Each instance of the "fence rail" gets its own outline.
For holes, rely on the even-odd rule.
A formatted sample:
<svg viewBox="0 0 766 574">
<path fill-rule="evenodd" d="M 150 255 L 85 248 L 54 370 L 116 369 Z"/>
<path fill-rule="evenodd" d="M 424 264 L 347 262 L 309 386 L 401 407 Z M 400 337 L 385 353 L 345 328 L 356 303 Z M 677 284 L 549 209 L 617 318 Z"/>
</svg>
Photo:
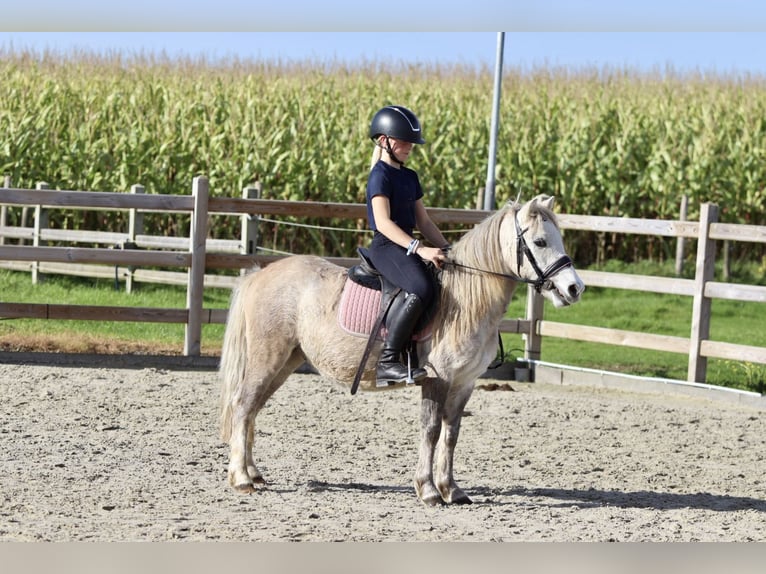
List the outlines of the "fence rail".
<svg viewBox="0 0 766 574">
<path fill-rule="evenodd" d="M 204 273 L 208 269 L 244 270 L 254 264 L 267 265 L 283 256 L 258 253 L 258 215 L 322 218 L 365 219 L 366 207 L 362 204 L 261 200 L 259 186 L 244 189 L 241 198 L 210 198 L 207 178 L 194 178 L 190 196 L 163 196 L 144 193 L 143 186 L 133 186 L 130 193 L 71 191 L 54 191 L 39 183 L 37 190 L 0 187 L 0 267 L 31 271 L 33 282 L 45 273 L 124 278 L 128 291 L 137 281 L 187 285 L 186 309 L 159 309 L 38 304 L 0 303 L 0 317 L 174 322 L 186 324 L 184 354 L 199 355 L 202 323 L 225 323 L 226 309 L 203 309 L 202 297 L 204 286 L 232 288 L 238 277 Z M 697 240 L 695 279 L 685 279 L 586 271 L 579 272 L 588 286 L 690 296 L 694 302 L 689 338 L 554 322 L 543 319 L 543 298 L 532 289 L 528 289 L 526 318 L 503 320 L 500 331 L 524 335 L 526 359 L 540 359 L 543 337 L 556 337 L 688 354 L 688 381 L 705 382 L 708 357 L 766 364 L 766 348 L 712 341 L 710 337 L 711 301 L 716 298 L 766 303 L 766 287 L 712 281 L 716 252 L 716 241 L 738 241 L 766 243 L 766 227 L 719 223 L 717 205 L 703 204 L 699 222 L 654 220 L 563 214 L 558 217 L 562 229 L 652 235 Z M 126 233 L 48 229 L 48 210 L 58 208 L 122 210 L 129 211 L 129 225 Z M 188 213 L 191 219 L 190 237 L 157 237 L 143 234 L 142 214 L 149 212 Z M 240 216 L 243 235 L 239 241 L 206 239 L 209 216 Z M 487 217 L 489 211 L 429 208 L 429 214 L 439 224 L 475 224 Z M 34 224 L 32 228 L 6 225 L 7 206 L 34 207 Z M 105 247 L 50 247 L 43 244 L 50 241 L 113 246 Z M 356 258 L 330 257 L 326 258 L 345 267 L 356 263 Z M 140 269 L 149 266 L 181 268 L 186 272 Z M 15 239 L 21 244 L 9 245 L 8 239 Z"/>
</svg>

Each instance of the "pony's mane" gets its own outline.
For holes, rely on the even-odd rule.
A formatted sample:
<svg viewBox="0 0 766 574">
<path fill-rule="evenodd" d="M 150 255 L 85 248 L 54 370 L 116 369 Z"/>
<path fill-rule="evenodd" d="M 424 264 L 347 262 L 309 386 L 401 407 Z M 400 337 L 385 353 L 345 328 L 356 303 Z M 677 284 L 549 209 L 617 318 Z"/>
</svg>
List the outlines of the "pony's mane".
<svg viewBox="0 0 766 574">
<path fill-rule="evenodd" d="M 469 270 L 460 267 L 448 266 L 442 274 L 442 288 L 439 312 L 444 319 L 435 323 L 439 326 L 434 333 L 434 339 L 448 338 L 452 344 L 474 332 L 479 324 L 497 304 L 497 300 L 509 302 L 513 291 L 505 279 Z M 500 228 L 506 214 L 510 211 L 520 209 L 518 205 L 509 203 L 485 219 L 470 230 L 451 248 L 450 259 L 462 265 L 479 269 L 505 269 L 508 265 L 503 262 L 501 245 L 499 240 Z"/>
<path fill-rule="evenodd" d="M 434 337 L 461 338 L 474 331 L 482 320 L 489 314 L 505 311 L 517 284 L 505 278 L 453 266 L 449 266 L 442 274 L 442 291 L 439 312 L 445 320 L 436 322 L 443 327 L 434 333 Z M 478 269 L 507 273 L 511 271 L 511 262 L 504 259 L 500 234 L 502 222 L 510 213 L 513 217 L 523 206 L 517 201 L 510 201 L 471 229 L 452 247 L 450 258 L 459 264 Z M 535 228 L 545 219 L 551 220 L 558 229 L 558 223 L 554 212 L 537 201 L 530 205 L 528 225 Z M 471 309 L 470 316 L 465 316 L 464 309 Z"/>
</svg>

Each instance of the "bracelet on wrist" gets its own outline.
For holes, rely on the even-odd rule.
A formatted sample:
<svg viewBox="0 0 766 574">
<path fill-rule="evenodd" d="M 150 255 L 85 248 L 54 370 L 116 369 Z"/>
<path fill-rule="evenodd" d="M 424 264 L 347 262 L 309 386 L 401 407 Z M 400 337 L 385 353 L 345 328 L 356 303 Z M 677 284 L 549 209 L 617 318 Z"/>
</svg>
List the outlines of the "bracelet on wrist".
<svg viewBox="0 0 766 574">
<path fill-rule="evenodd" d="M 409 244 L 406 253 L 407 257 L 417 252 L 418 248 L 419 248 L 420 242 L 418 239 L 413 239 Z"/>
</svg>

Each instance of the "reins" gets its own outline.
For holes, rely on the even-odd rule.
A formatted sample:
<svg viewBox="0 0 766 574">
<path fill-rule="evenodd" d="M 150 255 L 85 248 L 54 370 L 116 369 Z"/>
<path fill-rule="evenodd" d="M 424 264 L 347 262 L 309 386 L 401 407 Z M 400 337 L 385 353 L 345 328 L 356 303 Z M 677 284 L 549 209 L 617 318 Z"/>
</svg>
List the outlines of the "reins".
<svg viewBox="0 0 766 574">
<path fill-rule="evenodd" d="M 497 272 L 493 271 L 470 266 L 449 259 L 444 261 L 444 264 L 484 274 L 492 275 L 510 280 L 532 284 L 536 283 L 536 280 L 531 280 L 516 276 L 516 275 Z"/>
<path fill-rule="evenodd" d="M 475 267 L 459 263 L 453 260 L 446 260 L 444 264 L 483 274 L 491 275 L 518 282 L 533 285 L 538 294 L 546 284 L 549 283 L 549 279 L 559 271 L 564 268 L 572 265 L 571 257 L 563 256 L 544 271 L 539 271 L 535 264 L 538 275 L 538 279 L 527 279 L 514 274 L 503 273 Z"/>
<path fill-rule="evenodd" d="M 535 258 L 524 237 L 524 235 L 529 228 L 522 230 L 518 221 L 518 211 L 514 211 L 514 219 L 517 236 L 517 274 L 511 274 L 482 269 L 459 263 L 453 260 L 446 260 L 445 264 L 464 269 L 507 279 L 532 285 L 539 294 L 543 287 L 550 284 L 550 278 L 563 269 L 573 265 L 571 258 L 567 254 L 561 257 L 543 271 L 540 268 Z M 538 277 L 535 279 L 527 279 L 520 276 L 520 272 L 523 260 L 525 254 Z"/>
</svg>

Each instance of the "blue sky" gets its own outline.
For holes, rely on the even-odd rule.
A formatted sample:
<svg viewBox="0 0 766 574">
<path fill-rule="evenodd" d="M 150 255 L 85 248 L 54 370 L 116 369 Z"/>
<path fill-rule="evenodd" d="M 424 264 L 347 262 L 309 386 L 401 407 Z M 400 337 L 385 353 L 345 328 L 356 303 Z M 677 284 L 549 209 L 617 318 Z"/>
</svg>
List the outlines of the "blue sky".
<svg viewBox="0 0 766 574">
<path fill-rule="evenodd" d="M 181 4 L 135 0 L 124 6 L 93 0 L 29 0 L 4 6 L 0 48 L 66 51 L 74 49 L 99 52 L 162 53 L 214 59 L 232 57 L 292 61 L 435 63 L 495 66 L 498 28 L 505 31 L 504 65 L 529 69 L 540 66 L 586 67 L 625 66 L 647 70 L 672 68 L 677 71 L 766 74 L 766 3 L 761 0 L 622 0 L 475 0 L 452 10 L 433 0 L 388 0 L 383 3 L 363 3 L 357 0 L 263 2 L 258 0 L 187 0 Z"/>
<path fill-rule="evenodd" d="M 217 59 L 231 57 L 291 61 L 304 60 L 355 63 L 370 61 L 401 63 L 459 64 L 493 68 L 496 60 L 498 32 L 464 32 L 396 33 L 384 32 L 350 33 L 309 32 L 297 33 L 273 32 L 136 32 L 132 33 L 98 32 L 66 32 L 44 33 L 0 32 L 0 46 L 4 49 L 66 52 L 77 49 L 101 53 L 120 52 L 126 54 L 151 53 Z M 766 33 L 697 32 L 673 33 L 625 32 L 621 33 L 588 32 L 505 32 L 503 62 L 505 67 L 520 67 L 527 70 L 543 66 L 566 67 L 572 69 L 587 67 L 629 67 L 646 71 L 672 69 L 683 72 L 696 70 L 706 73 L 745 73 L 766 75 Z"/>
<path fill-rule="evenodd" d="M 97 31 L 107 29 L 117 31 L 493 31 L 500 29 L 519 31 L 765 31 L 765 10 L 762 0 L 472 0 L 467 3 L 449 3 L 444 0 L 387 0 L 383 3 L 354 0 L 209 0 L 133 0 L 124 3 L 99 0 L 18 0 L 4 3 L 0 27 L 11 30 L 48 31 L 60 30 Z"/>
</svg>

